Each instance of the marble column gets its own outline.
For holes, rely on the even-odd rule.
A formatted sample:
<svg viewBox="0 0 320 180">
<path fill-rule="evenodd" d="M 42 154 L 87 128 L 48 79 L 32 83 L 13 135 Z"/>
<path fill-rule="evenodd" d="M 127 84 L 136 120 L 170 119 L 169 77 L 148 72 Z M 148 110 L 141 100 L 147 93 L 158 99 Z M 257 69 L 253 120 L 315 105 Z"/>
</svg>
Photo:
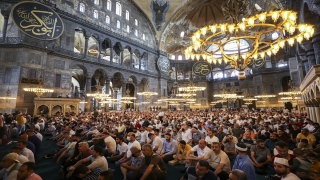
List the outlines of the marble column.
<svg viewBox="0 0 320 180">
<path fill-rule="evenodd" d="M 92 76 L 91 74 L 87 74 L 86 77 L 86 93 L 90 93 L 91 91 L 91 80 Z M 87 103 L 85 105 L 85 112 L 91 112 L 92 110 L 92 106 L 91 97 L 86 96 L 88 97 L 86 97 L 86 101 Z"/>
<path fill-rule="evenodd" d="M 89 36 L 85 36 L 85 42 L 84 55 L 87 56 L 88 54 L 88 41 L 90 37 Z"/>
<path fill-rule="evenodd" d="M 316 64 L 320 64 L 320 33 L 316 35 L 312 38 L 312 43 L 314 51 L 314 55 L 316 60 Z"/>
<path fill-rule="evenodd" d="M 106 81 L 106 92 L 104 93 L 109 94 L 110 92 L 110 79 L 107 78 Z M 109 110 L 109 103 L 106 103 L 105 106 L 105 112 L 108 112 Z"/>
<path fill-rule="evenodd" d="M 4 20 L 4 22 L 2 32 L 3 42 L 6 42 L 7 26 L 8 24 L 9 14 L 3 14 Z"/>
<path fill-rule="evenodd" d="M 133 56 L 133 54 L 134 53 L 130 52 L 130 68 L 133 68 L 133 63 L 132 65 L 133 61 L 132 63 L 133 58 L 132 60 Z"/>
<path fill-rule="evenodd" d="M 122 97 L 126 97 L 126 83 L 122 83 Z M 121 103 L 121 110 L 125 110 L 126 104 L 125 103 Z"/>
<path fill-rule="evenodd" d="M 113 48 L 110 48 L 110 63 L 113 63 Z"/>
<path fill-rule="evenodd" d="M 113 110 L 117 110 L 117 103 L 119 102 L 116 101 L 114 102 L 113 103 L 113 107 L 114 105 Z M 117 99 L 118 91 L 114 91 L 114 99 Z"/>
<path fill-rule="evenodd" d="M 306 74 L 307 74 L 310 68 L 309 65 L 308 60 L 301 61 L 303 62 L 303 63 Z"/>
<path fill-rule="evenodd" d="M 312 120 L 315 120 L 313 119 L 314 117 L 314 111 L 313 106 L 310 105 L 309 108 L 310 116 L 308 117 Z"/>
<path fill-rule="evenodd" d="M 139 57 L 139 70 L 141 70 L 141 57 Z"/>
<path fill-rule="evenodd" d="M 120 62 L 122 66 L 123 64 L 124 57 L 122 56 L 124 56 L 123 53 L 123 49 L 120 53 Z"/>
<path fill-rule="evenodd" d="M 314 107 L 314 108 L 316 116 L 316 119 L 314 119 L 315 122 L 320 123 L 320 107 L 318 106 Z"/>
</svg>

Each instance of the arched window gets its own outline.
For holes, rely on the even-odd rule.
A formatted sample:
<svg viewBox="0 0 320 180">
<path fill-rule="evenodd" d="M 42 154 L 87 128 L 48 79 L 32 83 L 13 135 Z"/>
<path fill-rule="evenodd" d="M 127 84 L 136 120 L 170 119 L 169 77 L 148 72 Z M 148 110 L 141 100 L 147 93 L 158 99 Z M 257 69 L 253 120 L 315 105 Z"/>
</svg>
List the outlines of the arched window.
<svg viewBox="0 0 320 180">
<path fill-rule="evenodd" d="M 139 20 L 135 19 L 135 26 L 138 26 L 138 21 Z"/>
<path fill-rule="evenodd" d="M 175 60 L 175 55 L 171 55 L 171 59 L 174 60 Z"/>
<path fill-rule="evenodd" d="M 130 33 L 130 26 L 128 24 L 126 29 L 127 31 L 127 33 Z"/>
<path fill-rule="evenodd" d="M 99 5 L 99 0 L 94 0 L 94 4 L 97 5 Z"/>
<path fill-rule="evenodd" d="M 135 32 L 135 36 L 138 36 L 138 30 L 136 28 Z"/>
<path fill-rule="evenodd" d="M 223 73 L 221 72 L 217 72 L 216 74 L 215 72 L 213 79 L 219 79 L 223 78 Z"/>
<path fill-rule="evenodd" d="M 94 10 L 93 14 L 94 18 L 98 19 L 98 11 L 96 10 Z"/>
<path fill-rule="evenodd" d="M 111 5 L 111 0 L 107 0 L 107 8 L 110 12 L 111 11 L 111 7 L 112 3 Z"/>
<path fill-rule="evenodd" d="M 117 28 L 120 29 L 121 25 L 119 20 L 117 20 Z"/>
<path fill-rule="evenodd" d="M 85 5 L 82 3 L 80 3 L 79 8 L 80 12 L 85 12 Z"/>
<path fill-rule="evenodd" d="M 231 77 L 238 77 L 239 75 L 239 71 L 235 70 L 231 73 Z"/>
<path fill-rule="evenodd" d="M 109 24 L 110 24 L 110 18 L 107 14 L 106 19 L 106 23 Z"/>
<path fill-rule="evenodd" d="M 142 37 L 144 41 L 145 39 L 146 41 L 145 35 L 144 33 Z"/>
<path fill-rule="evenodd" d="M 182 55 L 178 55 L 178 60 L 182 60 Z"/>
<path fill-rule="evenodd" d="M 126 20 L 129 20 L 129 12 L 130 11 L 126 10 Z"/>
<path fill-rule="evenodd" d="M 120 16 L 121 16 L 122 7 L 120 3 L 118 1 L 116 4 L 116 14 Z"/>
</svg>

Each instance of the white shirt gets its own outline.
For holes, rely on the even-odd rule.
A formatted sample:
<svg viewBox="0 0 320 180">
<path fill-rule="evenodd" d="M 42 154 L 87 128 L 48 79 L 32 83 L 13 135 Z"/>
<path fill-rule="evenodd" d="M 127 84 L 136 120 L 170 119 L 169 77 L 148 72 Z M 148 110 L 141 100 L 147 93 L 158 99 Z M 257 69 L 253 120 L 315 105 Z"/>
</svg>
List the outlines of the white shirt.
<svg viewBox="0 0 320 180">
<path fill-rule="evenodd" d="M 18 161 L 22 164 L 26 163 L 24 162 L 29 162 L 29 159 L 25 156 L 21 154 L 19 154 Z"/>
<path fill-rule="evenodd" d="M 103 140 L 105 141 L 103 142 L 107 143 L 108 141 L 109 145 L 109 149 L 107 146 L 105 148 L 110 150 L 110 152 L 115 152 L 116 150 L 116 141 L 110 136 L 109 136 Z"/>
<path fill-rule="evenodd" d="M 142 143 L 146 142 L 146 141 L 148 138 L 148 131 L 144 130 L 146 131 L 144 131 L 141 133 L 141 137 L 140 142 Z"/>
<path fill-rule="evenodd" d="M 181 137 L 183 141 L 184 140 L 186 143 L 190 142 L 188 141 L 192 139 L 192 136 L 191 129 L 187 129 L 189 130 L 185 130 L 185 131 L 181 133 Z"/>
<path fill-rule="evenodd" d="M 127 157 L 128 159 L 131 155 L 132 154 L 130 149 L 132 149 L 130 148 L 134 146 L 139 148 L 140 150 L 141 148 L 141 147 L 140 143 L 136 140 L 132 142 L 129 142 L 128 145 Z"/>
<path fill-rule="evenodd" d="M 121 146 L 119 143 L 117 146 L 117 151 L 118 149 L 120 156 L 122 153 L 126 153 L 128 149 L 128 145 L 126 143 L 122 142 Z"/>
<path fill-rule="evenodd" d="M 91 162 L 91 164 L 87 166 L 90 170 L 97 168 L 99 168 L 103 171 L 107 171 L 108 169 L 108 163 L 105 157 L 103 156 L 99 156 L 96 158 L 95 158 L 91 155 L 86 158 L 89 159 Z"/>
<path fill-rule="evenodd" d="M 219 139 L 215 136 L 214 135 L 211 139 L 210 136 L 206 136 L 205 140 L 207 144 L 210 144 L 211 146 L 212 142 L 219 142 Z"/>
<path fill-rule="evenodd" d="M 34 156 L 33 152 L 29 149 L 28 148 L 24 148 L 21 152 L 21 154 L 27 157 L 28 158 L 30 162 L 35 162 Z"/>
<path fill-rule="evenodd" d="M 281 178 L 281 180 L 300 180 L 300 178 L 294 174 L 292 173 L 290 173 L 286 176 Z"/>
<path fill-rule="evenodd" d="M 43 138 L 43 137 L 41 133 L 36 133 L 38 134 L 35 134 L 42 142 Z"/>
<path fill-rule="evenodd" d="M 157 154 L 161 154 L 160 153 L 162 149 L 163 143 L 161 139 L 157 136 L 156 135 L 152 143 L 152 147 L 153 149 L 157 146 L 158 146 L 158 150 L 156 152 Z"/>
<path fill-rule="evenodd" d="M 140 131 L 137 131 L 135 134 L 134 132 L 136 140 L 140 141 L 141 137 L 141 135 Z"/>
<path fill-rule="evenodd" d="M 195 146 L 191 149 L 194 153 L 196 150 L 198 157 L 200 157 L 205 156 L 209 151 L 210 153 L 210 150 L 206 145 L 205 148 L 202 149 L 197 145 Z"/>
</svg>

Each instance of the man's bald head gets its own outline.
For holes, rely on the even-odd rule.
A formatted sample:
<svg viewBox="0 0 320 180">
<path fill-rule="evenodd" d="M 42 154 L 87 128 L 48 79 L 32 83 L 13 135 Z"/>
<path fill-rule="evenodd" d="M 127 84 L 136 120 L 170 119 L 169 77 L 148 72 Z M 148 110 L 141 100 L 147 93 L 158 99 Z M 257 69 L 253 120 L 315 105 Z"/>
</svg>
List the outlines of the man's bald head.
<svg viewBox="0 0 320 180">
<path fill-rule="evenodd" d="M 20 142 L 20 140 L 23 141 L 28 141 L 28 135 L 26 134 L 21 135 L 18 139 Z"/>
</svg>

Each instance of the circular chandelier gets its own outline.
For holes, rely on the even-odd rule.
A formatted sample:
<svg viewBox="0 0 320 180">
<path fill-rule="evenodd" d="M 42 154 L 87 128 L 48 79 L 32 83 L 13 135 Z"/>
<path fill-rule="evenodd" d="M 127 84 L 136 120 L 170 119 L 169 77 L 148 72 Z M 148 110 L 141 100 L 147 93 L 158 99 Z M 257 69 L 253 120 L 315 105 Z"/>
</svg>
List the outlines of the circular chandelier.
<svg viewBox="0 0 320 180">
<path fill-rule="evenodd" d="M 0 99 L 4 99 L 6 103 L 10 103 L 11 100 L 16 100 L 16 98 L 15 97 L 11 97 L 11 93 L 9 89 L 9 87 L 6 93 L 6 96 L 2 97 L 0 97 Z"/>
<path fill-rule="evenodd" d="M 145 97 L 145 100 L 149 100 L 151 97 L 151 96 L 155 96 L 159 94 L 156 92 L 149 91 L 150 87 L 149 83 L 147 83 L 146 87 L 147 91 L 139 92 L 138 91 L 137 95 L 141 95 Z"/>
<path fill-rule="evenodd" d="M 39 98 L 45 93 L 51 93 L 55 91 L 52 89 L 43 88 L 42 84 L 43 80 L 42 82 L 42 78 L 40 75 L 39 85 L 35 88 L 23 88 L 24 91 L 36 93 L 34 94 Z"/>
<path fill-rule="evenodd" d="M 296 24 L 297 14 L 296 12 L 289 10 L 283 10 L 264 12 L 239 20 L 241 16 L 248 13 L 245 5 L 246 1 L 230 0 L 222 9 L 225 16 L 233 21 L 232 23 L 225 23 L 209 25 L 198 30 L 192 35 L 192 45 L 191 45 L 185 49 L 185 55 L 187 59 L 198 60 L 202 59 L 207 61 L 210 63 L 220 63 L 223 61 L 230 64 L 234 69 L 239 71 L 238 79 L 242 80 L 246 78 L 244 70 L 252 61 L 260 58 L 264 59 L 267 56 L 275 55 L 287 43 L 291 46 L 296 42 L 301 43 L 304 39 L 308 40 L 314 33 L 314 29 L 312 25 L 304 24 Z M 277 37 L 272 38 L 270 35 L 276 33 Z"/>
</svg>

